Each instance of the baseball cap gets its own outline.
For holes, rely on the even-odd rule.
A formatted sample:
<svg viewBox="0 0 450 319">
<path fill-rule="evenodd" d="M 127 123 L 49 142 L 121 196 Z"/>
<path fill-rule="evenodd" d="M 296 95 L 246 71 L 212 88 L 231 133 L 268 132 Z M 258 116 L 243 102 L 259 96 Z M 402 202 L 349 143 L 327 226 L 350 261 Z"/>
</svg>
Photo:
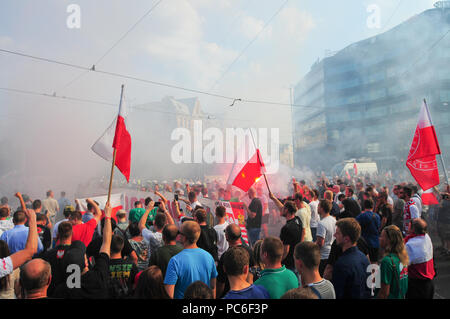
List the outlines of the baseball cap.
<svg viewBox="0 0 450 319">
<path fill-rule="evenodd" d="M 75 264 L 79 266 L 81 271 L 85 268 L 85 259 L 86 247 L 84 243 L 80 241 L 74 241 L 64 255 L 62 265 L 63 263 L 63 269 L 67 269 L 68 265 Z"/>
</svg>

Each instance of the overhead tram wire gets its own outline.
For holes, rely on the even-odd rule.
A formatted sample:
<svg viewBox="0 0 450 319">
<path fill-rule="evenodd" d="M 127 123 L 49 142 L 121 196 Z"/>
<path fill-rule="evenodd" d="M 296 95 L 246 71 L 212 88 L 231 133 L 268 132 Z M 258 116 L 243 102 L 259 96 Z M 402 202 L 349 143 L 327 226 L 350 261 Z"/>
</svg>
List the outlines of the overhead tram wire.
<svg viewBox="0 0 450 319">
<path fill-rule="evenodd" d="M 8 92 L 31 95 L 36 96 L 40 96 L 50 98 L 62 99 L 63 100 L 80 102 L 96 104 L 117 107 L 117 103 L 112 103 L 108 102 L 89 99 L 80 98 L 76 97 L 62 96 L 54 94 L 41 93 L 33 91 L 13 88 L 0 87 L 0 90 Z M 183 116 L 194 117 L 194 116 L 186 114 L 181 113 L 177 113 L 165 111 L 156 110 L 142 107 L 131 106 L 130 108 L 134 110 L 143 110 L 141 111 L 160 113 L 179 116 Z M 202 116 L 198 116 L 198 118 L 205 119 L 213 120 L 217 119 L 239 121 L 248 122 L 252 120 L 247 120 L 231 118 L 225 118 L 219 117 L 215 115 L 204 115 Z"/>
<path fill-rule="evenodd" d="M 200 94 L 218 98 L 225 99 L 231 102 L 238 100 L 237 98 L 213 93 L 183 87 L 156 81 L 149 80 L 127 75 L 112 72 L 104 71 L 97 69 L 93 69 L 86 67 L 70 63 L 63 62 L 46 58 L 39 57 L 15 51 L 8 50 L 4 49 L 0 49 L 0 52 L 19 56 L 24 57 L 31 59 L 64 66 L 84 70 L 90 70 L 94 72 L 111 76 L 145 83 L 155 85 L 166 87 L 174 89 L 186 91 L 192 93 Z M 290 107 L 292 106 L 288 103 L 284 103 L 269 101 L 259 100 L 243 99 L 242 97 L 241 102 L 263 104 L 276 105 Z M 320 109 L 324 107 L 322 106 L 302 105 L 294 104 L 293 103 L 292 107 L 307 108 L 315 108 Z"/>
<path fill-rule="evenodd" d="M 58 92 L 62 91 L 71 85 L 82 77 L 90 71 L 91 71 L 96 68 L 94 67 L 98 64 L 120 43 L 135 27 L 159 5 L 163 0 L 159 0 L 156 4 L 151 7 L 140 19 L 129 28 L 127 32 L 114 43 L 96 62 L 92 65 L 91 69 L 85 71 L 77 76 L 60 89 L 54 92 Z"/>
</svg>

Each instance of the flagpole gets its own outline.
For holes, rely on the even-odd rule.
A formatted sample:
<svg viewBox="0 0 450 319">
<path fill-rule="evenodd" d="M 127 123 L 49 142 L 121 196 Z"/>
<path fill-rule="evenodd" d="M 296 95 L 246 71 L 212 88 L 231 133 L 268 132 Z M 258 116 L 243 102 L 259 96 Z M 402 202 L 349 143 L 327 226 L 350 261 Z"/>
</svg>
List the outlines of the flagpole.
<svg viewBox="0 0 450 319">
<path fill-rule="evenodd" d="M 112 185 L 114 173 L 114 169 L 116 160 L 117 149 L 115 147 L 113 153 L 113 158 L 112 163 L 110 177 L 109 188 L 108 192 L 107 203 L 109 203 L 112 189 Z M 122 83 L 121 90 L 121 94 L 119 108 L 119 112 L 120 114 L 120 109 L 122 105 L 124 86 Z"/>
<path fill-rule="evenodd" d="M 252 130 L 253 129 L 249 128 L 251 134 L 252 140 L 256 150 L 258 157 L 258 159 L 260 163 L 262 162 L 259 156 L 258 148 L 257 148 L 253 135 Z M 265 173 L 262 173 L 262 174 L 264 177 L 267 188 L 269 192 L 270 194 L 271 192 L 271 191 L 269 187 L 269 186 Z"/>
<path fill-rule="evenodd" d="M 444 175 L 446 180 L 446 184 L 449 185 L 449 181 L 447 172 L 444 161 L 443 162 L 442 151 L 439 155 L 438 153 L 444 172 Z M 430 124 L 434 127 L 433 123 L 432 122 L 432 118 L 429 111 L 426 101 L 425 97 L 424 100 L 423 100 L 425 104 L 428 116 L 430 120 Z"/>
</svg>

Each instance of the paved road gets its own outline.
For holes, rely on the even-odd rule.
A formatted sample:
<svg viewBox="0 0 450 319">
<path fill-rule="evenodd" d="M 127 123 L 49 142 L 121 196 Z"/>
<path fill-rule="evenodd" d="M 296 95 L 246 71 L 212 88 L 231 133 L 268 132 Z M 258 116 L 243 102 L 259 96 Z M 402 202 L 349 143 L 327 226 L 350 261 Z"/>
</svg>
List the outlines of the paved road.
<svg viewBox="0 0 450 319">
<path fill-rule="evenodd" d="M 441 243 L 438 237 L 432 231 L 430 235 L 432 239 L 434 250 L 434 259 L 437 275 L 434 280 L 435 288 L 435 294 L 434 299 L 450 299 L 450 256 L 448 255 L 446 256 L 441 253 Z"/>
</svg>

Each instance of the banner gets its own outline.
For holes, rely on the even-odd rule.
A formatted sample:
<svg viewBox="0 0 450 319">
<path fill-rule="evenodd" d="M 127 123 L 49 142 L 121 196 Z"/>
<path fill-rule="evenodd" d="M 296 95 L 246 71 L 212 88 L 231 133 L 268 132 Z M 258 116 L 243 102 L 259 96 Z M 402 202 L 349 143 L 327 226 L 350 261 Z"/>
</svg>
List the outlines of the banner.
<svg viewBox="0 0 450 319">
<path fill-rule="evenodd" d="M 116 214 L 118 210 L 123 209 L 124 199 L 123 194 L 111 194 L 110 203 L 111 208 L 112 206 L 112 212 L 111 216 L 117 221 Z M 91 199 L 95 201 L 99 204 L 99 207 L 104 215 L 103 211 L 106 204 L 107 199 L 108 195 L 101 195 L 103 196 L 90 197 Z M 78 199 L 76 200 L 80 202 L 81 208 L 80 208 L 83 215 L 87 210 L 87 204 L 86 199 L 88 198 L 84 198 L 82 199 Z"/>
<path fill-rule="evenodd" d="M 236 202 L 218 201 L 215 206 L 224 206 L 226 209 L 226 220 L 230 223 L 239 224 L 241 231 L 241 237 L 243 238 L 247 245 L 249 244 L 247 232 L 245 225 L 245 212 L 244 207 L 242 202 Z"/>
</svg>

